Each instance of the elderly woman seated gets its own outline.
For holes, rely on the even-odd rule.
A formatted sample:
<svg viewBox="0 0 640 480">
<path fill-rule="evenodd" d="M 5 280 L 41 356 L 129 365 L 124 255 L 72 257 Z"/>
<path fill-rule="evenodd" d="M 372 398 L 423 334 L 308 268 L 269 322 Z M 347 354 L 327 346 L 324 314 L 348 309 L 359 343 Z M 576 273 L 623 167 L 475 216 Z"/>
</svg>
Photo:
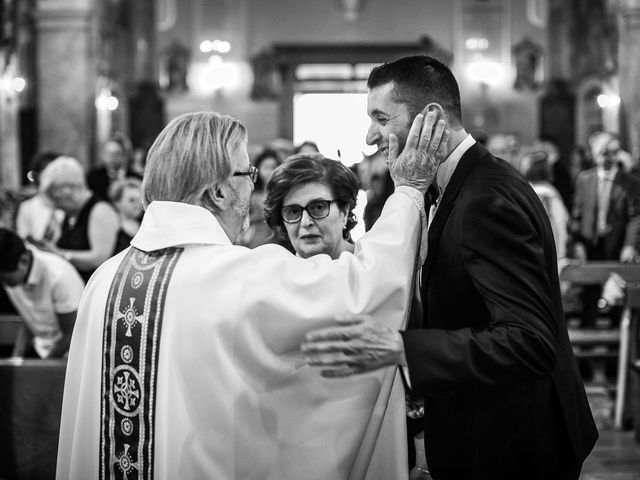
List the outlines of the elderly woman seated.
<svg viewBox="0 0 640 480">
<path fill-rule="evenodd" d="M 74 265 L 86 282 L 100 264 L 113 255 L 119 226 L 118 215 L 109 203 L 98 198 L 86 186 L 84 169 L 76 159 L 69 157 L 60 157 L 51 163 L 42 171 L 40 179 L 42 189 L 55 207 L 64 211 L 65 215 L 60 236 L 55 246 L 49 245 L 44 247 L 61 256 Z"/>
<path fill-rule="evenodd" d="M 326 254 L 336 260 L 344 251 L 353 252 L 354 246 L 350 239 L 350 232 L 357 222 L 354 212 L 358 190 L 358 180 L 356 175 L 338 161 L 328 159 L 319 154 L 302 154 L 292 157 L 276 169 L 267 186 L 267 195 L 264 205 L 264 213 L 267 223 L 281 241 L 286 244 L 290 244 L 297 255 L 306 258 L 319 254 Z"/>
</svg>

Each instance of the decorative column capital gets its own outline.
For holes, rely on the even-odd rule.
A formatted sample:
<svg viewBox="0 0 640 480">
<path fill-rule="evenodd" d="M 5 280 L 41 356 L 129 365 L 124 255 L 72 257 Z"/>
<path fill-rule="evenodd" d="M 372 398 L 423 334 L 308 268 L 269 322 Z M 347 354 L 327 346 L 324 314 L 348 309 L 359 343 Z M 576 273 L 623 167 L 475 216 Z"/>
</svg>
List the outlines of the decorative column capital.
<svg viewBox="0 0 640 480">
<path fill-rule="evenodd" d="M 91 18 L 94 12 L 94 1 L 90 0 L 37 0 L 36 17 L 40 28 L 47 29 L 57 29 L 76 28 L 85 26 Z"/>
<path fill-rule="evenodd" d="M 622 24 L 623 28 L 630 30 L 640 29 L 640 0 L 621 0 L 619 6 L 619 13 L 622 20 Z"/>
</svg>

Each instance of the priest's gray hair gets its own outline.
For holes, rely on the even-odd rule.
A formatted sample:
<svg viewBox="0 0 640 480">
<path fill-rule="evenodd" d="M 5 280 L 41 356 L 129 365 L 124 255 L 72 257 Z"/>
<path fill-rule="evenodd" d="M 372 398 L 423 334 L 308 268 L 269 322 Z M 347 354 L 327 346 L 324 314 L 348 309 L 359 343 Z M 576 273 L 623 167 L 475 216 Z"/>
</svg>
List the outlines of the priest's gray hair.
<svg viewBox="0 0 640 480">
<path fill-rule="evenodd" d="M 247 139 L 246 129 L 239 121 L 232 117 L 209 111 L 183 114 L 170 122 L 157 137 L 148 153 L 142 187 L 142 200 L 145 210 L 152 201 L 170 201 L 201 205 L 207 201 L 205 194 L 211 187 L 229 178 L 233 170 L 233 156 L 237 150 Z"/>
</svg>

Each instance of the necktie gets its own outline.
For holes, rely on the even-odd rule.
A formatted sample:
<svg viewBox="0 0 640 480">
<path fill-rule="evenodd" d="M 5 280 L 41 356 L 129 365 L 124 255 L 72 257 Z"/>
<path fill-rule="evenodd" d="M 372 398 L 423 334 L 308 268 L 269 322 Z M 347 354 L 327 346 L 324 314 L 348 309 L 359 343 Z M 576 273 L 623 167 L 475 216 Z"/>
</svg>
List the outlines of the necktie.
<svg viewBox="0 0 640 480">
<path fill-rule="evenodd" d="M 425 203 L 426 203 L 433 206 L 433 205 L 437 205 L 439 194 L 439 189 L 433 184 L 432 184 L 428 187 L 427 192 L 425 198 Z"/>
<path fill-rule="evenodd" d="M 439 197 L 439 190 L 437 186 L 432 183 L 428 188 L 425 197 L 425 204 L 431 205 L 428 211 L 428 228 L 431 224 L 436 211 Z"/>
</svg>

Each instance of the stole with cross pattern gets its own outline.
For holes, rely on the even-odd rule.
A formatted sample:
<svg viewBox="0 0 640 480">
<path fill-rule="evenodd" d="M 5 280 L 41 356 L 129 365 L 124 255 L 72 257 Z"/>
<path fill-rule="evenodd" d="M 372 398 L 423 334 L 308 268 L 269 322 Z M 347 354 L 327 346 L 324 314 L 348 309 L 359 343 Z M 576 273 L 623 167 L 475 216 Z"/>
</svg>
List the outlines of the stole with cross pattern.
<svg viewBox="0 0 640 480">
<path fill-rule="evenodd" d="M 183 249 L 175 247 L 149 252 L 145 252 L 132 247 L 120 264 L 110 288 L 104 322 L 101 397 L 100 476 L 103 480 L 153 479 L 154 412 L 160 339 L 165 299 L 169 281 Z"/>
</svg>

